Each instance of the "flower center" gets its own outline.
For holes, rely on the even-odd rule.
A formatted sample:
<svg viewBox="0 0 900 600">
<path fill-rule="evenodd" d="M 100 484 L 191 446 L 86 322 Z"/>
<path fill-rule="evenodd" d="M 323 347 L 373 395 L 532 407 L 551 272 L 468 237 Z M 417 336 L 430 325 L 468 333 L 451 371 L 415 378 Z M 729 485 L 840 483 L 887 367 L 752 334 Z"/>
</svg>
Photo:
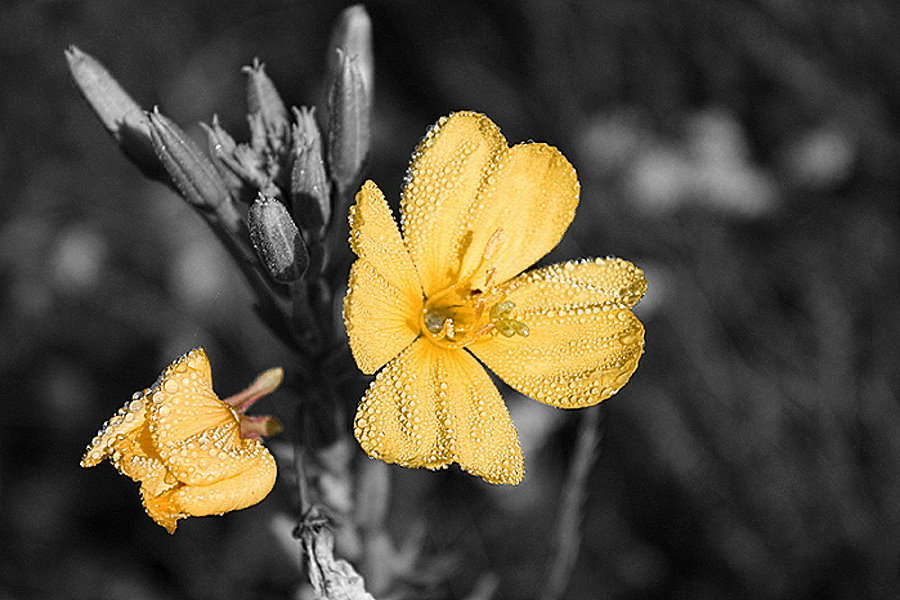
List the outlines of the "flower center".
<svg viewBox="0 0 900 600">
<path fill-rule="evenodd" d="M 485 336 L 494 335 L 496 331 L 508 338 L 516 335 L 527 336 L 529 332 L 528 325 L 510 315 L 516 307 L 513 302 L 504 300 L 493 289 L 484 292 L 463 287 L 452 287 L 427 299 L 423 311 L 420 325 L 422 333 L 437 345 L 447 348 L 462 348 Z"/>
</svg>

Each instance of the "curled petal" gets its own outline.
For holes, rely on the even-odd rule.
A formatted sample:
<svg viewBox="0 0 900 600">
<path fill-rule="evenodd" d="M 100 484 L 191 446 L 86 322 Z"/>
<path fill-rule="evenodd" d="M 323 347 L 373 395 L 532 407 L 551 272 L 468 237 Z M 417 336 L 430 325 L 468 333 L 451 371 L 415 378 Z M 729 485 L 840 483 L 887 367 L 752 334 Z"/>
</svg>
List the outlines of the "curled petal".
<svg viewBox="0 0 900 600">
<path fill-rule="evenodd" d="M 463 469 L 493 483 L 518 483 L 524 475 L 523 458 L 515 429 L 499 393 L 482 367 L 466 351 L 441 349 L 425 339 L 418 339 L 380 372 L 362 400 L 355 420 L 355 434 L 363 449 L 372 457 L 409 467 L 442 468 L 457 461 Z"/>
<path fill-rule="evenodd" d="M 142 503 L 147 514 L 159 525 L 163 527 L 171 534 L 175 532 L 178 520 L 190 516 L 180 511 L 172 499 L 172 491 L 157 495 L 142 485 L 141 490 Z"/>
<path fill-rule="evenodd" d="M 153 495 L 157 495 L 175 486 L 178 482 L 175 476 L 163 463 L 153 447 L 148 428 L 143 426 L 141 429 L 135 430 L 124 436 L 119 436 L 116 441 L 110 459 L 112 463 L 119 472 L 137 482 L 141 483 L 144 490 Z"/>
<path fill-rule="evenodd" d="M 626 383 L 636 368 L 643 349 L 644 327 L 629 309 L 638 299 L 646 286 L 643 273 L 629 262 L 616 259 L 602 260 L 553 266 L 527 273 L 509 282 L 507 300 L 515 305 L 509 317 L 528 326 L 528 336 L 492 336 L 468 346 L 470 350 L 507 383 L 521 392 L 541 402 L 564 408 L 575 408 L 593 405 L 613 395 Z"/>
<path fill-rule="evenodd" d="M 495 124 L 486 116 L 468 111 L 461 111 L 440 119 L 420 143 L 413 154 L 401 200 L 403 234 L 420 277 L 426 296 L 430 296 L 448 287 L 457 277 L 462 256 L 468 213 L 487 174 L 493 167 L 497 158 L 507 150 L 506 141 Z"/>
<path fill-rule="evenodd" d="M 261 452 L 250 468 L 238 476 L 217 481 L 209 485 L 185 485 L 172 491 L 173 504 L 189 516 L 217 515 L 251 506 L 261 501 L 273 489 L 277 472 L 275 460 L 268 451 Z M 258 440 L 247 440 L 258 443 Z"/>
<path fill-rule="evenodd" d="M 239 438 L 239 426 L 230 423 L 194 435 L 172 448 L 165 458 L 165 464 L 178 480 L 189 485 L 207 485 L 242 474 L 255 466 L 263 455 L 269 456 L 268 451 L 257 438 L 249 439 Z"/>
<path fill-rule="evenodd" d="M 209 361 L 203 347 L 192 350 L 167 367 L 160 379 L 148 396 L 149 404 L 149 425 L 154 446 L 164 461 L 188 438 L 217 427 L 229 425 L 232 442 L 236 443 L 240 432 L 238 420 L 233 410 L 218 398 L 213 391 Z"/>
<path fill-rule="evenodd" d="M 217 481 L 208 485 L 182 485 L 158 495 L 151 494 L 144 486 L 141 490 L 143 505 L 148 515 L 171 534 L 176 530 L 178 520 L 191 516 L 217 515 L 251 506 L 259 502 L 271 491 L 276 479 L 276 464 L 272 455 L 265 451 L 250 468 L 237 476 Z"/>
<path fill-rule="evenodd" d="M 146 423 L 147 406 L 148 402 L 146 396 L 150 391 L 149 389 L 137 393 L 111 418 L 103 425 L 87 447 L 81 461 L 81 467 L 89 467 L 97 465 L 103 460 L 112 456 L 117 440 L 129 436 L 136 435 Z"/>
</svg>

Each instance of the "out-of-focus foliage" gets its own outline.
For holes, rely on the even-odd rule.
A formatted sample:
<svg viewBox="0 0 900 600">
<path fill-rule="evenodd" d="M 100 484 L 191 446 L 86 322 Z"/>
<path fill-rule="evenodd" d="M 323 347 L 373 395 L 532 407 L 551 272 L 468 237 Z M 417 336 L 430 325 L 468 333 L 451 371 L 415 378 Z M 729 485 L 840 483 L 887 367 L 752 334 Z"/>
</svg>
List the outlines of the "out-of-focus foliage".
<svg viewBox="0 0 900 600">
<path fill-rule="evenodd" d="M 455 3 L 371 2 L 377 70 L 370 173 L 387 190 L 398 190 L 409 151 L 438 116 L 463 107 L 488 113 L 513 143 L 527 136 L 561 147 L 579 171 L 583 198 L 571 230 L 550 260 L 614 253 L 646 267 L 651 290 L 637 309 L 647 328 L 646 353 L 633 381 L 605 406 L 603 453 L 589 480 L 582 548 L 566 598 L 880 598 L 900 595 L 900 412 L 897 362 L 900 237 L 897 214 L 900 153 L 900 10 L 886 0 L 816 3 L 792 1 Z M 0 554 L 0 591 L 17 598 L 284 598 L 299 589 L 299 545 L 282 510 L 293 502 L 287 481 L 262 505 L 219 519 L 194 519 L 171 538 L 144 517 L 130 482 L 102 469 L 81 471 L 77 459 L 99 423 L 134 391 L 147 386 L 171 357 L 202 342 L 213 358 L 217 389 L 233 391 L 266 366 L 284 364 L 290 388 L 290 356 L 256 319 L 237 270 L 196 215 L 164 186 L 147 182 L 121 155 L 68 81 L 63 51 L 71 43 L 100 58 L 143 106 L 161 105 L 178 122 L 191 126 L 217 112 L 224 127 L 247 138 L 241 67 L 259 55 L 288 104 L 321 104 L 328 31 L 342 4 L 287 2 L 103 2 L 5 2 L 0 9 L 0 392 L 6 407 L 0 430 L 0 528 L 7 536 Z M 483 572 L 496 574 L 502 598 L 532 598 L 544 578 L 559 494 L 579 417 L 508 396 L 531 468 L 522 487 L 492 488 L 454 471 L 434 473 L 394 469 L 389 529 L 400 538 L 425 530 L 424 551 L 435 560 L 416 571 L 449 575 L 450 588 L 434 589 L 434 598 L 465 598 Z M 260 409 L 291 417 L 290 395 L 275 393 Z M 370 584 L 382 566 L 358 565 Z"/>
</svg>

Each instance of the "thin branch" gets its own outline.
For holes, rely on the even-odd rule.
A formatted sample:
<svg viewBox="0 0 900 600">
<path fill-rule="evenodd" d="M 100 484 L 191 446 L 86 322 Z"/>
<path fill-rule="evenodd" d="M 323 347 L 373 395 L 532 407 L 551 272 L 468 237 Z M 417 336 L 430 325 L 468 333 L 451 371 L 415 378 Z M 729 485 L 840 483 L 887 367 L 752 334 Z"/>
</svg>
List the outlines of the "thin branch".
<svg viewBox="0 0 900 600">
<path fill-rule="evenodd" d="M 603 435 L 602 427 L 604 412 L 604 408 L 600 406 L 584 410 L 579 425 L 575 449 L 562 493 L 561 506 L 555 534 L 554 554 L 543 587 L 537 597 L 541 600 L 557 600 L 562 598 L 567 587 L 578 555 L 581 541 L 581 525 L 587 492 L 586 487 L 588 477 L 600 453 L 600 445 Z"/>
</svg>

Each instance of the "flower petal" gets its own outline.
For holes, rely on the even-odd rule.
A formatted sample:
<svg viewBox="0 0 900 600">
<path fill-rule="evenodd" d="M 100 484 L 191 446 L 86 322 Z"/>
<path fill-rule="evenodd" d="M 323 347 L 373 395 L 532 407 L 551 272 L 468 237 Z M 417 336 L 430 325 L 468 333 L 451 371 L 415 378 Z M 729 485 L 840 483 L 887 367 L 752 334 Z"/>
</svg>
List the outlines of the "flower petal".
<svg viewBox="0 0 900 600">
<path fill-rule="evenodd" d="M 556 246 L 573 219 L 579 200 L 580 187 L 574 167 L 556 148 L 542 143 L 526 143 L 514 146 L 504 153 L 482 187 L 465 220 L 465 235 L 471 235 L 460 270 L 462 280 L 472 278 L 470 285 L 473 289 L 485 289 L 487 270 L 494 270 L 490 277 L 494 283 L 504 282 L 524 271 Z"/>
<path fill-rule="evenodd" d="M 135 435 L 144 426 L 146 419 L 147 400 L 146 395 L 150 393 L 149 389 L 133 394 L 131 399 L 111 418 L 103 425 L 87 447 L 81 461 L 81 467 L 88 467 L 94 466 L 106 458 L 111 457 L 117 440 L 124 436 Z"/>
<path fill-rule="evenodd" d="M 381 276 L 368 260 L 358 259 L 351 268 L 348 281 L 348 291 L 345 297 L 343 315 L 351 351 L 358 366 L 363 373 L 372 374 L 411 343 L 418 335 L 418 317 L 422 310 L 422 301 L 412 299 L 404 295 Z"/>
<path fill-rule="evenodd" d="M 168 533 L 173 534 L 177 527 L 177 521 L 188 516 L 179 510 L 172 500 L 173 491 L 169 491 L 158 495 L 152 493 L 142 485 L 141 490 L 142 503 L 147 514 L 158 524 L 166 529 Z"/>
<path fill-rule="evenodd" d="M 461 111 L 440 119 L 419 144 L 413 154 L 401 200 L 402 225 L 404 238 L 417 270 L 426 296 L 430 296 L 448 287 L 456 279 L 462 254 L 467 215 L 488 172 L 492 169 L 496 159 L 507 150 L 506 141 L 495 124 L 487 116 L 467 111 Z"/>
<path fill-rule="evenodd" d="M 642 271 L 627 261 L 616 259 L 598 259 L 594 261 L 564 263 L 529 272 L 509 282 L 507 299 L 516 305 L 509 316 L 526 324 L 529 331 L 527 337 L 495 335 L 470 345 L 469 349 L 508 384 L 536 400 L 563 408 L 575 408 L 593 405 L 613 395 L 626 383 L 636 368 L 643 349 L 644 327 L 629 309 L 639 299 L 647 285 Z"/>
<path fill-rule="evenodd" d="M 355 422 L 355 434 L 364 450 L 372 457 L 409 467 L 442 468 L 456 461 L 465 470 L 493 483 L 519 483 L 524 475 L 524 463 L 516 432 L 502 399 L 484 369 L 466 351 L 441 349 L 423 337 L 410 346 L 380 372 L 360 403 Z"/>
<path fill-rule="evenodd" d="M 142 483 L 142 489 L 153 495 L 157 495 L 177 485 L 178 481 L 174 475 L 167 469 L 153 447 L 149 427 L 145 426 L 140 429 L 135 430 L 124 436 L 119 436 L 115 442 L 110 459 L 112 463 L 119 472 L 137 482 Z"/>
<path fill-rule="evenodd" d="M 215 482 L 240 475 L 252 468 L 260 460 L 261 455 L 270 453 L 258 438 L 244 439 L 239 437 L 239 429 L 229 423 L 194 435 L 172 449 L 164 460 L 165 464 L 178 480 L 189 485 L 209 485 Z"/>
<path fill-rule="evenodd" d="M 277 470 L 275 459 L 266 451 L 253 464 L 249 469 L 238 476 L 218 481 L 209 485 L 183 485 L 158 495 L 153 494 L 143 485 L 141 491 L 143 505 L 148 515 L 171 534 L 176 530 L 178 520 L 190 516 L 203 516 L 223 513 L 248 507 L 260 502 L 271 490 L 276 480 Z"/>
<path fill-rule="evenodd" d="M 209 485 L 186 485 L 171 491 L 173 504 L 182 512 L 191 516 L 203 516 L 223 513 L 248 507 L 260 502 L 273 488 L 277 473 L 276 461 L 268 451 L 260 453 L 249 469 L 237 476 L 217 481 Z"/>
<path fill-rule="evenodd" d="M 417 275 L 384 196 L 375 184 L 368 180 L 356 197 L 356 203 L 350 210 L 351 247 L 360 258 L 352 265 L 344 305 L 344 319 L 351 349 L 358 366 L 365 374 L 372 374 L 412 342 L 418 335 L 418 318 L 422 308 L 422 294 Z"/>
<path fill-rule="evenodd" d="M 405 294 L 421 298 L 421 292 L 416 271 L 384 195 L 374 182 L 366 181 L 356 196 L 356 202 L 350 209 L 350 242 L 351 248 L 359 258 L 368 260 L 388 283 Z"/>
<path fill-rule="evenodd" d="M 239 422 L 232 409 L 218 398 L 212 388 L 211 370 L 206 353 L 202 348 L 195 348 L 167 367 L 157 384 L 147 397 L 149 402 L 149 426 L 154 445 L 164 462 L 188 438 L 219 426 L 230 425 L 234 436 L 239 437 Z"/>
</svg>

